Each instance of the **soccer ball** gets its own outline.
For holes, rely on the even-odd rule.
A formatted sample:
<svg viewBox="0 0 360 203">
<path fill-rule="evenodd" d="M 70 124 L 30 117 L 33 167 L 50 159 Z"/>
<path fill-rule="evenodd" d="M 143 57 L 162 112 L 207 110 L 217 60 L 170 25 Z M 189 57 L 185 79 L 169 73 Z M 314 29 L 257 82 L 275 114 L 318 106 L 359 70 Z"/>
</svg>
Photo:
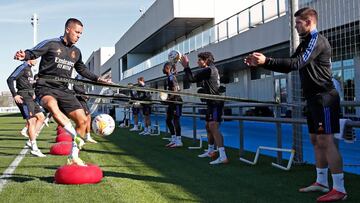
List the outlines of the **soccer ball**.
<svg viewBox="0 0 360 203">
<path fill-rule="evenodd" d="M 159 95 L 160 100 L 163 101 L 167 100 L 168 98 L 168 94 L 163 92 L 160 92 Z"/>
<path fill-rule="evenodd" d="M 93 119 L 92 124 L 92 128 L 94 132 L 98 135 L 103 136 L 107 136 L 111 134 L 114 131 L 115 127 L 115 122 L 113 118 L 110 115 L 106 114 L 99 114 Z"/>
<path fill-rule="evenodd" d="M 179 51 L 173 50 L 169 52 L 168 57 L 168 61 L 173 64 L 175 64 L 180 61 L 181 57 L 181 53 Z"/>
</svg>

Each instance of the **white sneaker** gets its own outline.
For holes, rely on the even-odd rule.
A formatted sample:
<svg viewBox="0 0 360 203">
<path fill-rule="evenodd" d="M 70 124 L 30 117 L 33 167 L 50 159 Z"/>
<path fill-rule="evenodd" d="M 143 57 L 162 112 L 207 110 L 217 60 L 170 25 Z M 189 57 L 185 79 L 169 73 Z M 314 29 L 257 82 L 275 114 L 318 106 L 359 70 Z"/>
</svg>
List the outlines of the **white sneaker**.
<svg viewBox="0 0 360 203">
<path fill-rule="evenodd" d="M 31 149 L 32 148 L 31 141 L 29 140 L 25 142 L 27 143 L 25 145 L 26 147 Z"/>
<path fill-rule="evenodd" d="M 30 153 L 35 156 L 40 157 L 46 157 L 45 153 L 44 155 L 39 149 L 37 150 L 31 150 Z"/>
<path fill-rule="evenodd" d="M 199 158 L 214 157 L 216 156 L 216 152 L 213 151 L 209 153 L 210 152 L 206 151 L 202 154 L 198 155 Z"/>
<path fill-rule="evenodd" d="M 227 158 L 228 157 L 220 157 L 215 160 L 210 162 L 211 165 L 223 164 L 227 164 L 229 162 Z"/>
<path fill-rule="evenodd" d="M 140 134 L 138 135 L 141 135 L 146 136 L 151 135 L 150 131 L 144 131 Z"/>
<path fill-rule="evenodd" d="M 167 145 L 164 146 L 169 147 L 170 147 L 176 143 L 174 141 L 170 141 Z"/>
<path fill-rule="evenodd" d="M 75 142 L 80 150 L 82 149 L 82 148 L 85 144 L 84 140 L 81 138 L 77 136 L 75 139 Z"/>
<path fill-rule="evenodd" d="M 86 142 L 95 143 L 96 143 L 98 142 L 91 137 L 88 137 L 86 140 Z"/>
<path fill-rule="evenodd" d="M 139 129 L 134 127 L 132 128 L 128 131 L 134 132 L 139 131 Z"/>
<path fill-rule="evenodd" d="M 25 137 L 29 137 L 27 130 L 21 130 L 20 134 L 24 136 Z"/>
<path fill-rule="evenodd" d="M 172 148 L 176 148 L 184 146 L 183 145 L 182 141 L 177 141 L 172 145 L 168 147 Z"/>
</svg>

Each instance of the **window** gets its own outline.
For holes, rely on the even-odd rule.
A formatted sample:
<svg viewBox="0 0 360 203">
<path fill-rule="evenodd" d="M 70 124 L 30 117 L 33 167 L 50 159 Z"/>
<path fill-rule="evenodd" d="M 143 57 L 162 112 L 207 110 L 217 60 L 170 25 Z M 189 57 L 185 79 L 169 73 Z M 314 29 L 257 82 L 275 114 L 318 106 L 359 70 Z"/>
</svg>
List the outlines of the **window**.
<svg viewBox="0 0 360 203">
<path fill-rule="evenodd" d="M 251 69 L 251 80 L 263 79 L 263 78 L 272 76 L 271 72 L 272 71 L 261 68 L 257 68 L 255 69 Z"/>
<path fill-rule="evenodd" d="M 339 93 L 341 100 L 346 101 L 354 101 L 355 99 L 355 85 L 354 81 L 355 77 L 355 72 L 354 59 L 349 59 L 345 60 L 337 61 L 332 62 L 332 72 L 333 78 L 337 80 L 340 83 L 341 89 Z M 347 106 L 348 107 L 343 107 L 342 113 L 343 111 L 344 116 L 349 115 L 355 115 L 357 110 L 353 107 Z"/>
</svg>

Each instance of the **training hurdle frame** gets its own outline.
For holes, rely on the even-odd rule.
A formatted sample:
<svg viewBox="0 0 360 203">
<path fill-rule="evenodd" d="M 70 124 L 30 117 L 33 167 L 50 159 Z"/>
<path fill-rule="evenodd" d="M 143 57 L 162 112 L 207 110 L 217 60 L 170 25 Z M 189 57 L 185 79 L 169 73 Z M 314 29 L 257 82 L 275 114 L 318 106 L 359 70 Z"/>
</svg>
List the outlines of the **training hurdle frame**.
<svg viewBox="0 0 360 203">
<path fill-rule="evenodd" d="M 259 146 L 256 152 L 256 154 L 254 158 L 254 161 L 250 161 L 244 158 L 239 157 L 241 158 L 239 160 L 243 162 L 247 163 L 251 165 L 256 165 L 256 164 L 258 161 L 260 155 L 260 151 L 263 150 L 275 151 L 280 152 L 290 152 L 290 157 L 287 166 L 285 167 L 279 164 L 272 162 L 271 165 L 277 168 L 288 171 L 289 170 L 290 170 L 294 157 L 295 153 L 295 150 L 293 149 L 291 149 L 277 148 L 271 147 Z"/>
<path fill-rule="evenodd" d="M 278 105 L 273 105 L 274 110 L 277 117 L 265 117 L 243 116 L 223 116 L 223 119 L 238 120 L 239 126 L 239 160 L 252 165 L 256 164 L 260 155 L 261 150 L 268 150 L 277 152 L 276 161 L 271 164 L 273 166 L 280 169 L 287 171 L 291 169 L 292 164 L 296 161 L 296 163 L 304 163 L 302 159 L 302 152 L 297 151 L 297 149 L 289 149 L 283 148 L 282 143 L 282 129 L 281 125 L 286 123 L 289 124 L 306 124 L 306 119 L 285 118 L 281 118 L 277 112 L 279 112 L 281 106 L 294 106 L 291 104 L 280 104 Z M 253 121 L 271 123 L 276 123 L 276 135 L 277 143 L 275 147 L 271 146 L 259 146 L 259 147 L 255 155 L 254 161 L 250 161 L 244 158 L 244 143 L 245 139 L 244 128 L 244 121 Z M 197 134 L 197 126 L 196 119 L 201 118 L 205 118 L 205 115 L 200 115 L 196 112 L 198 108 L 204 108 L 204 106 L 194 105 L 184 105 L 182 109 L 192 109 L 189 111 L 185 111 L 181 116 L 188 117 L 193 117 L 193 141 L 195 145 L 199 141 L 199 145 L 189 147 L 189 149 L 201 149 L 203 145 L 203 140 L 204 136 L 202 135 L 199 137 Z M 247 103 L 243 103 L 239 104 L 228 104 L 224 107 L 237 108 L 242 112 L 242 108 L 247 107 L 265 106 L 269 106 L 269 104 Z M 346 123 L 346 127 L 353 127 L 360 128 L 360 121 L 350 121 Z M 282 165 L 283 157 L 283 153 L 290 153 L 289 160 L 286 167 Z M 350 102 L 341 102 L 341 106 L 360 106 L 360 102 Z M 156 112 L 153 113 L 156 115 L 166 115 L 165 111 L 157 111 L 160 109 L 156 106 Z M 164 107 L 159 107 L 161 108 L 166 108 Z"/>
</svg>

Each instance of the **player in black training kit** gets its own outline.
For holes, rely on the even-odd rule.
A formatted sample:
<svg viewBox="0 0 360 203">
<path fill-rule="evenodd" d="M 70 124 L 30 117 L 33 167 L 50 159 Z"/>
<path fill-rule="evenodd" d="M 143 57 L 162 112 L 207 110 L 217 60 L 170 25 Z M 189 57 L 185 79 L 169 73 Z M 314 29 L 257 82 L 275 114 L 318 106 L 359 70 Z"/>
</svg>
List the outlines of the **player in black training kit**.
<svg viewBox="0 0 360 203">
<path fill-rule="evenodd" d="M 8 77 L 7 82 L 8 86 L 15 101 L 24 119 L 26 119 L 28 128 L 29 141 L 26 142 L 26 145 L 31 148 L 30 153 L 36 156 L 41 157 L 45 157 L 38 147 L 36 141 L 37 133 L 39 129 L 45 118 L 45 117 L 41 110 L 39 105 L 35 101 L 35 95 L 33 87 L 34 80 L 31 68 L 33 66 L 36 64 L 36 60 L 30 60 L 25 62 L 21 65 L 16 68 L 12 74 Z M 17 92 L 15 91 L 14 82 L 16 80 L 16 86 Z"/>
<path fill-rule="evenodd" d="M 82 76 L 93 81 L 108 82 L 101 79 L 96 75 L 89 71 L 83 62 L 80 50 L 75 45 L 81 36 L 83 29 L 83 24 L 78 20 L 70 17 L 65 24 L 65 30 L 64 35 L 58 38 L 43 41 L 33 48 L 23 51 L 21 50 L 16 53 L 14 58 L 18 60 L 25 60 L 34 59 L 41 57 L 38 76 L 39 78 L 35 90 L 36 95 L 41 101 L 41 105 L 50 111 L 57 123 L 72 135 L 73 139 L 73 144 L 72 151 L 68 159 L 68 164 L 86 165 L 78 156 L 78 145 L 83 140 L 76 135 L 78 134 L 84 137 L 86 128 L 86 123 L 87 119 L 83 109 L 80 103 L 76 98 L 72 91 L 68 89 L 68 84 L 64 82 L 43 80 L 44 75 L 67 77 L 71 77 L 72 70 L 75 69 Z M 76 123 L 76 130 L 72 125 L 68 117 Z"/>
<path fill-rule="evenodd" d="M 142 113 L 144 117 L 144 131 L 139 133 L 139 135 L 144 135 L 146 136 L 151 134 L 151 122 L 150 118 L 151 112 L 151 106 L 150 104 L 142 103 L 141 105 L 142 109 Z M 141 91 L 137 91 L 136 94 L 136 99 L 142 101 L 151 101 L 151 96 L 149 92 Z M 138 86 L 141 87 L 145 87 L 145 81 L 143 77 L 139 77 L 138 80 Z"/>
<path fill-rule="evenodd" d="M 288 73 L 291 71 L 299 71 L 302 88 L 307 104 L 308 113 L 307 114 L 307 122 L 312 143 L 315 151 L 317 176 L 316 182 L 309 186 L 300 189 L 300 192 L 312 192 L 316 191 L 325 192 L 329 192 L 328 183 L 328 166 L 332 174 L 333 182 L 333 189 L 328 193 L 318 198 L 317 201 L 322 202 L 342 200 L 347 199 L 347 194 L 344 187 L 344 179 L 342 159 L 340 154 L 334 142 L 333 134 L 339 132 L 339 124 L 340 100 L 338 92 L 336 91 L 332 81 L 331 64 L 331 48 L 327 39 L 317 31 L 316 27 L 318 18 L 317 12 L 314 9 L 306 7 L 299 10 L 295 13 L 296 21 L 296 28 L 302 40 L 295 52 L 290 58 L 274 58 L 266 57 L 260 53 L 255 53 L 251 54 L 245 59 L 245 63 L 251 66 L 260 66 L 266 69 L 279 72 Z"/>
<path fill-rule="evenodd" d="M 219 151 L 219 157 L 215 160 L 209 163 L 212 164 L 223 164 L 228 162 L 223 142 L 223 136 L 219 130 L 219 126 L 222 120 L 223 108 L 224 105 L 222 101 L 208 100 L 206 102 L 207 106 L 206 117 L 206 127 L 209 145 L 208 150 L 204 153 L 198 156 L 198 157 L 202 158 L 207 157 L 214 157 L 214 142 L 217 146 Z M 198 66 L 202 69 L 198 73 L 194 75 L 191 70 L 189 66 L 189 61 L 186 55 L 181 58 L 181 63 L 184 67 L 185 75 L 189 81 L 195 83 L 202 82 L 205 94 L 218 95 L 220 94 L 219 90 L 220 86 L 220 76 L 217 69 L 214 64 L 214 58 L 211 52 L 203 52 L 198 54 Z"/>
<path fill-rule="evenodd" d="M 183 145 L 181 138 L 181 132 L 180 119 L 182 112 L 182 103 L 168 102 L 168 106 L 166 116 L 166 123 L 169 130 L 171 134 L 171 138 L 170 142 L 166 146 L 171 148 L 182 147 Z M 175 75 L 170 71 L 174 68 L 171 67 L 176 65 L 172 65 L 171 63 L 167 62 L 166 64 L 165 62 L 163 69 L 163 73 L 167 75 L 166 89 L 172 91 L 176 92 L 180 91 L 180 88 Z M 181 97 L 177 95 L 173 95 L 169 94 L 166 100 L 167 101 L 171 101 L 182 102 L 182 98 Z"/>
</svg>

